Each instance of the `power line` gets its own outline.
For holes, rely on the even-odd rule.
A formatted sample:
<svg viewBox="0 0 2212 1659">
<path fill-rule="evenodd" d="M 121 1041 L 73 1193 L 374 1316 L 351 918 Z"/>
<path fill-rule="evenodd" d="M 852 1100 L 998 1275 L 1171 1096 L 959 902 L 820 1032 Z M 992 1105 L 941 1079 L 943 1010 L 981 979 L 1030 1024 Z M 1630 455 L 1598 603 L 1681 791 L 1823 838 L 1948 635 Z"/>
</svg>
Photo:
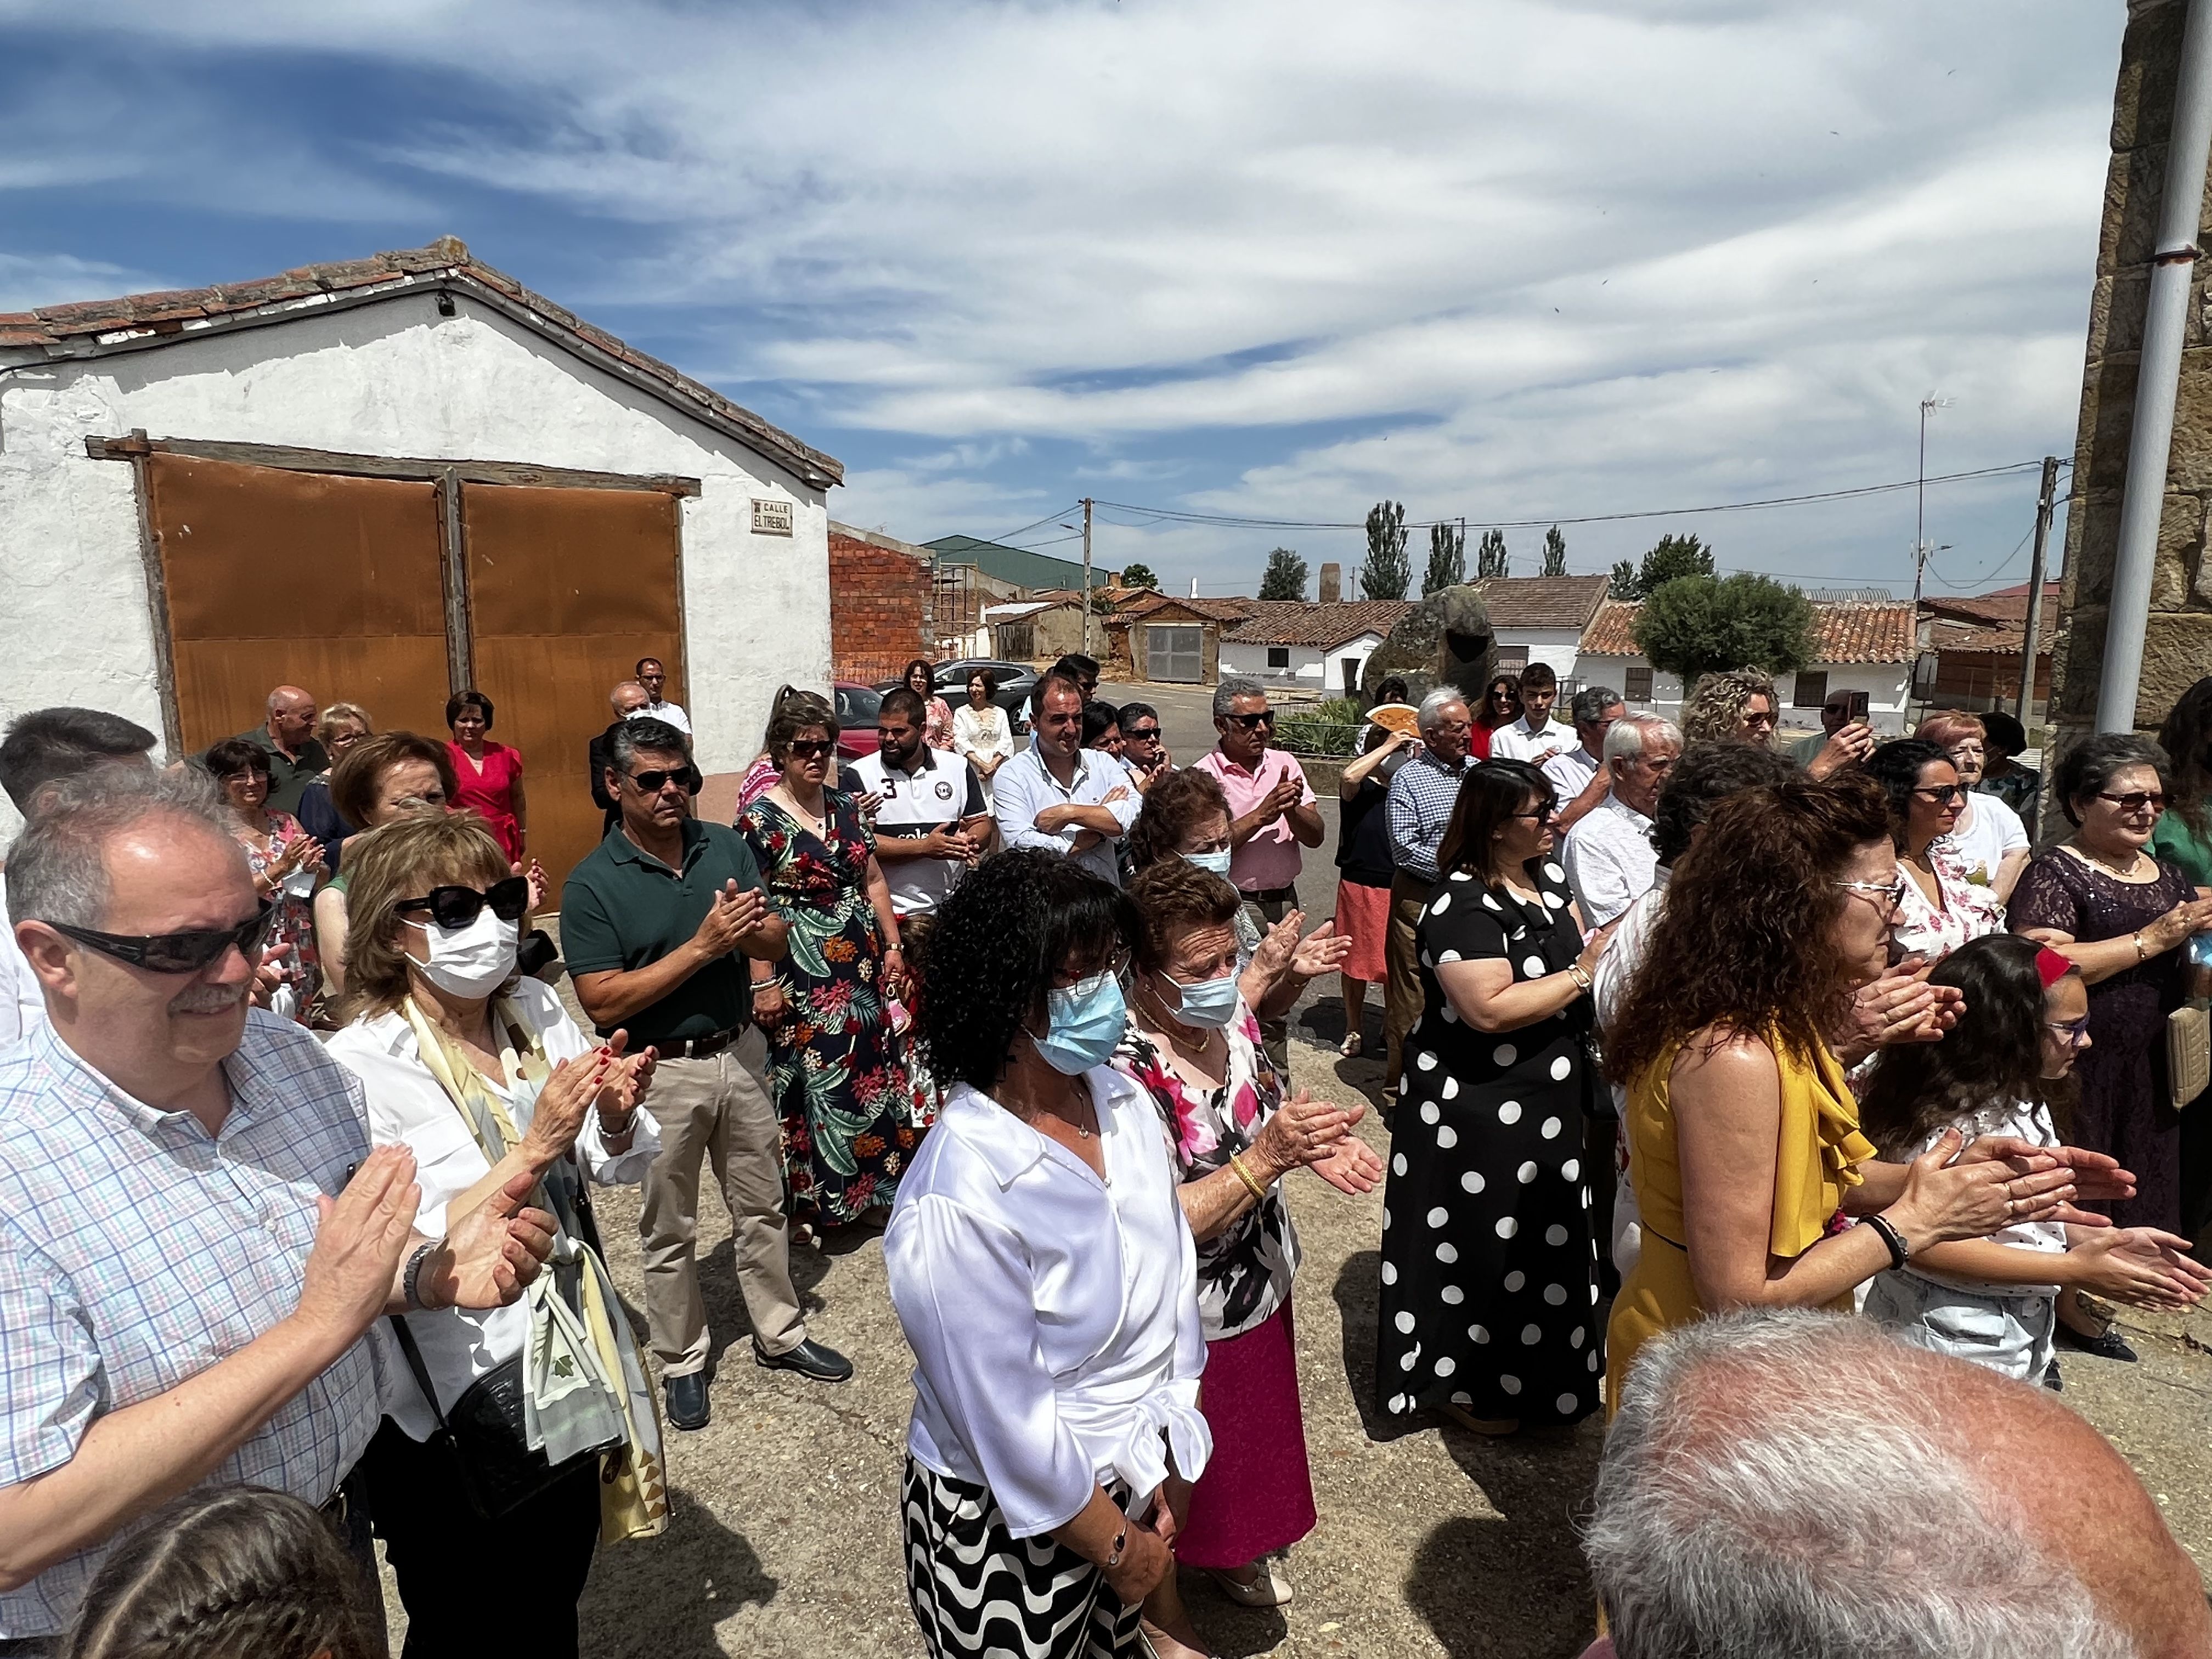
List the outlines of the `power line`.
<svg viewBox="0 0 2212 1659">
<path fill-rule="evenodd" d="M 2003 476 L 2040 468 L 2039 459 L 1915 479 L 1832 490 L 1687 507 L 1632 510 L 1596 514 L 1565 515 L 1518 520 L 1478 520 L 1477 515 L 1465 515 L 1470 522 L 1481 522 L 1486 527 L 1540 529 L 1553 525 L 1581 525 L 1660 517 L 1684 517 L 1723 512 L 1771 508 L 1863 497 L 1938 484 Z M 1245 528 L 1364 530 L 1364 521 L 1321 521 L 1204 514 L 1169 507 L 1099 501 L 1097 507 L 1147 515 L 1152 523 L 1169 521 Z M 1461 514 L 1433 520 L 1406 521 L 1407 530 L 1427 528 L 1438 524 L 1458 524 Z"/>
</svg>

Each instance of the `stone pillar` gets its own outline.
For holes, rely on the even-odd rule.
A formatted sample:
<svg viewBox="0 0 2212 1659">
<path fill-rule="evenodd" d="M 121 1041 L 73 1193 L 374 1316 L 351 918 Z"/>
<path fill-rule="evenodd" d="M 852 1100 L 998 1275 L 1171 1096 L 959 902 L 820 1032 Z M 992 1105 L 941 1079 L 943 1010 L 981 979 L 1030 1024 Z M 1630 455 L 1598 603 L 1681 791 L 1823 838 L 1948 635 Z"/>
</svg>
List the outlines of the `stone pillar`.
<svg viewBox="0 0 2212 1659">
<path fill-rule="evenodd" d="M 1320 603 L 1331 604 L 1339 603 L 1341 599 L 1341 565 L 1336 562 L 1324 562 L 1320 568 L 1318 581 L 1318 596 Z"/>
<path fill-rule="evenodd" d="M 2092 730 L 2103 654 L 2139 357 L 2187 0 L 2130 0 L 2115 98 L 2110 164 L 2092 302 L 2065 546 L 2061 629 L 2056 635 L 2050 720 L 2057 741 L 2066 743 Z M 2212 329 L 2208 329 L 2207 290 L 2212 257 L 2195 264 L 2135 726 L 2153 735 L 2182 691 L 2212 671 L 2212 574 L 2205 558 L 2208 509 L 2212 509 Z"/>
</svg>

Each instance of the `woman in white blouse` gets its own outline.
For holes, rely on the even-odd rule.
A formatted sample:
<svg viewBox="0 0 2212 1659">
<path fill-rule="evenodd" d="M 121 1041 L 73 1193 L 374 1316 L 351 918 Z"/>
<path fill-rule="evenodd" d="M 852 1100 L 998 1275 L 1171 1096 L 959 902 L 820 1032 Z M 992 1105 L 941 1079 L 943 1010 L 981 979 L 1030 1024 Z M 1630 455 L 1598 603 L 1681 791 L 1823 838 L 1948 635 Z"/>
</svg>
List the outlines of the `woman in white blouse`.
<svg viewBox="0 0 2212 1659">
<path fill-rule="evenodd" d="M 1964 711 L 1939 710 L 1924 719 L 1913 735 L 1943 749 L 1966 792 L 1948 837 L 1968 879 L 1989 885 L 2000 902 L 2007 904 L 2030 858 L 2031 846 L 2022 818 L 2007 801 L 1980 791 L 1986 760 L 1986 730 L 1981 720 Z"/>
<path fill-rule="evenodd" d="M 966 685 L 966 702 L 952 714 L 953 748 L 974 765 L 983 783 L 988 801 L 993 775 L 1015 751 L 1008 716 L 992 699 L 996 680 L 989 671 L 978 669 L 969 676 Z"/>
<path fill-rule="evenodd" d="M 576 1609 L 599 1539 L 653 1534 L 664 1528 L 667 1507 L 653 1399 L 599 1254 L 581 1176 L 604 1183 L 639 1182 L 659 1145 L 652 1117 L 638 1109 L 652 1054 L 627 1055 L 622 1033 L 594 1048 L 544 984 L 516 975 L 514 950 L 529 891 L 483 824 L 470 814 L 409 817 L 350 840 L 346 1024 L 327 1050 L 362 1084 L 373 1142 L 410 1146 L 422 1195 L 416 1226 L 435 1236 L 449 1207 L 522 1180 L 560 1224 L 548 1268 L 521 1302 L 487 1312 L 440 1309 L 395 1320 L 386 1421 L 362 1463 L 371 1507 L 410 1616 L 409 1655 L 502 1651 L 566 1656 L 578 1653 Z"/>
<path fill-rule="evenodd" d="M 910 1600 L 930 1656 L 1001 1654 L 1028 1659 L 1106 1659 L 1138 1651 L 1140 1604 L 1173 1568 L 1168 1543 L 1212 1447 L 1196 1400 L 1204 1358 L 1194 1248 L 1157 1110 L 1146 1091 L 1109 1066 L 1126 1018 L 1119 981 L 1136 928 L 1127 899 L 1114 887 L 1050 853 L 1015 849 L 979 866 L 939 912 L 921 965 L 919 1042 L 947 1093 L 940 1116 L 904 1176 L 884 1246 L 891 1298 L 917 1362 L 903 1505 Z"/>
</svg>

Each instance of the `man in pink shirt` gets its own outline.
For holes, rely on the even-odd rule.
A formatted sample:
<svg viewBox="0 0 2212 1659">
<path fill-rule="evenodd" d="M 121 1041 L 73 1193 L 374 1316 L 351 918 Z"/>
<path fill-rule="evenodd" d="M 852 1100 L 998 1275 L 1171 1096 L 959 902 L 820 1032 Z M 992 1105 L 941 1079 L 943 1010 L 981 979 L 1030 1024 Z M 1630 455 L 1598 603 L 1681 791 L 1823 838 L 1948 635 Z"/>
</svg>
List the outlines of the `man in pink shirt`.
<svg viewBox="0 0 2212 1659">
<path fill-rule="evenodd" d="M 1231 815 L 1229 878 L 1244 896 L 1248 914 L 1262 931 L 1299 908 L 1295 883 L 1302 867 L 1302 847 L 1320 847 L 1326 834 L 1316 799 L 1296 758 L 1270 746 L 1275 722 L 1263 684 L 1250 676 L 1224 676 L 1213 696 L 1213 722 L 1219 735 L 1218 745 L 1194 763 L 1216 776 L 1227 799 Z M 1287 1014 L 1262 1021 L 1263 1047 L 1287 1077 Z"/>
</svg>

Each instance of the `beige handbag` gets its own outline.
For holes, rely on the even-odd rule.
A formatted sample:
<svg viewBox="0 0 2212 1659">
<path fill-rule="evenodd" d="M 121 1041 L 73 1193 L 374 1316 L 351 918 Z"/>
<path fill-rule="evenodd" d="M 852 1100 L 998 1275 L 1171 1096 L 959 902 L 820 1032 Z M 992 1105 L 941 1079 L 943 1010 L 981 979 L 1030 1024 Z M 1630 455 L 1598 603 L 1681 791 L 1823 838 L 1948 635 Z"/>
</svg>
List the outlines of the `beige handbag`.
<svg viewBox="0 0 2212 1659">
<path fill-rule="evenodd" d="M 2192 1002 L 2172 1012 L 2167 1018 L 2166 1036 L 2169 1104 L 2178 1113 L 2190 1105 L 2212 1085 L 2212 1015 L 2203 1004 Z"/>
</svg>

